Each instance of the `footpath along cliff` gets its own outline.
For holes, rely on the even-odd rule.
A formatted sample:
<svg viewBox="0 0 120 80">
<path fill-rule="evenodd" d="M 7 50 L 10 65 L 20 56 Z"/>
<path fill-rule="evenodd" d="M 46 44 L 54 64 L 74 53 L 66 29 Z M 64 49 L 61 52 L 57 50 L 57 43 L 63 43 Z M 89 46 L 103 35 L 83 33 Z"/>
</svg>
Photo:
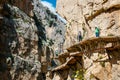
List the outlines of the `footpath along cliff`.
<svg viewBox="0 0 120 80">
<path fill-rule="evenodd" d="M 54 74 L 55 72 L 54 79 L 65 80 L 113 80 L 118 80 L 120 79 L 119 74 L 120 76 L 120 53 L 119 55 L 120 51 L 120 1 L 118 0 L 70 0 L 58 0 L 57 3 L 57 13 L 59 14 L 66 19 L 67 22 L 66 27 L 65 41 L 64 46 L 63 46 L 66 51 L 59 55 L 57 58 L 61 63 L 61 65 L 53 69 Z M 100 36 L 101 37 L 95 38 L 95 27 L 98 27 L 100 30 Z M 80 42 L 78 42 L 77 37 L 79 31 L 81 31 L 82 37 L 82 41 Z"/>
<path fill-rule="evenodd" d="M 59 17 L 41 4 L 40 0 L 0 0 L 0 80 L 119 80 L 120 78 L 120 20 L 120 0 L 57 0 L 57 13 L 66 19 L 67 23 L 63 22 Z M 95 37 L 95 27 L 98 27 L 100 30 L 100 37 Z M 81 32 L 82 39 L 79 43 L 77 36 L 79 31 Z"/>
</svg>

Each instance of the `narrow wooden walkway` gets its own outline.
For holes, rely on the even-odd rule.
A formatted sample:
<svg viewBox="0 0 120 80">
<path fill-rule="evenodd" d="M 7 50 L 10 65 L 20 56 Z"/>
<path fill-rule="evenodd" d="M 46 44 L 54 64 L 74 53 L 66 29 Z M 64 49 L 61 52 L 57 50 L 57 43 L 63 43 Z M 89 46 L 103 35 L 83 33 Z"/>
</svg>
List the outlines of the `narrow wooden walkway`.
<svg viewBox="0 0 120 80">
<path fill-rule="evenodd" d="M 109 50 L 113 50 L 118 48 L 119 50 L 120 48 L 120 37 L 118 36 L 110 36 L 106 37 L 100 37 L 96 38 L 95 36 L 95 38 L 91 38 L 86 40 L 84 40 L 79 43 L 72 46 L 68 48 L 67 49 L 68 52 L 60 54 L 58 57 L 58 59 L 63 58 L 71 57 L 68 59 L 70 60 L 68 60 L 63 64 L 53 69 L 53 71 L 62 70 L 70 68 L 69 67 L 69 63 L 75 64 L 74 63 L 76 62 L 75 57 L 82 56 L 84 54 L 86 54 L 96 52 L 103 50 L 107 50 L 105 49 Z"/>
<path fill-rule="evenodd" d="M 76 61 L 77 60 L 73 57 L 69 57 L 71 58 L 68 60 L 63 64 L 53 69 L 53 71 L 64 70 L 69 69 L 71 67 L 68 65 L 73 65 Z"/>
<path fill-rule="evenodd" d="M 67 49 L 69 53 L 73 52 L 77 52 L 77 51 L 81 52 L 82 51 L 83 52 L 88 51 L 92 51 L 93 49 L 93 51 L 97 49 L 106 48 L 107 48 L 107 45 L 111 43 L 112 44 L 111 47 L 115 47 L 113 46 L 118 45 L 120 44 L 120 37 L 111 36 L 111 38 L 109 35 L 108 37 L 104 37 L 92 38 L 85 40 L 84 40 L 79 43 L 72 46 L 68 48 Z"/>
</svg>

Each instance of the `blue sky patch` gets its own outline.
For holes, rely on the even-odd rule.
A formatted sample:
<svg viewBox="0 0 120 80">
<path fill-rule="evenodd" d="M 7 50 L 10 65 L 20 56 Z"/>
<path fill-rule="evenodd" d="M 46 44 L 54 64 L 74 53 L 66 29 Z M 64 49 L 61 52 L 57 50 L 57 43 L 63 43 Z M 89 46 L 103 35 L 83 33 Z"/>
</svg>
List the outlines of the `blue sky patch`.
<svg viewBox="0 0 120 80">
<path fill-rule="evenodd" d="M 56 7 L 56 0 L 42 0 L 40 1 L 44 1 L 48 2 L 52 4 L 55 9 Z"/>
</svg>

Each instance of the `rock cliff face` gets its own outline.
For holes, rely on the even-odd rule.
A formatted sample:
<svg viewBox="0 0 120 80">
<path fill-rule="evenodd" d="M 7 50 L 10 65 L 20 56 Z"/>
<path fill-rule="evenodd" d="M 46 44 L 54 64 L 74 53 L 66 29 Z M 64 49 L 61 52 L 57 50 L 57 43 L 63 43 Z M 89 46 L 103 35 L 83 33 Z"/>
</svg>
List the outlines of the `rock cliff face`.
<svg viewBox="0 0 120 80">
<path fill-rule="evenodd" d="M 64 48 L 66 48 L 78 42 L 77 38 L 78 32 L 79 31 L 83 32 L 82 33 L 83 40 L 84 40 L 88 39 L 88 42 L 90 37 L 95 37 L 95 27 L 99 27 L 100 29 L 100 36 L 120 36 L 120 1 L 118 0 L 77 0 L 58 0 L 57 3 L 57 13 L 58 13 L 67 20 L 65 41 Z M 117 50 L 111 50 L 109 51 L 103 50 L 93 53 L 90 51 L 88 56 L 84 51 L 84 55 L 82 55 L 82 61 L 81 58 L 77 57 L 74 58 L 79 61 L 78 62 L 74 68 L 71 64 L 71 67 L 68 69 L 67 69 L 69 73 L 68 76 L 68 80 L 72 80 L 76 78 L 78 78 L 78 80 L 84 80 L 82 79 L 89 80 L 116 80 L 120 79 L 119 74 L 120 70 L 119 69 L 119 62 L 120 60 L 118 56 L 120 56 L 119 53 L 119 49 Z M 69 51 L 68 49 L 68 53 L 65 55 L 65 61 L 69 64 L 68 62 L 69 56 L 67 59 L 66 56 L 67 54 L 68 56 Z M 74 48 L 73 53 L 73 54 L 77 54 L 75 53 L 74 53 L 76 49 L 75 48 L 79 48 L 80 51 L 81 49 L 81 47 L 79 46 Z M 91 49 L 91 47 L 87 48 L 85 46 L 85 45 L 82 45 L 86 50 Z M 66 69 L 70 65 L 65 66 L 66 64 L 64 65 Z M 101 43 L 101 45 L 103 44 L 105 43 Z M 87 47 L 89 44 L 86 45 Z M 117 43 L 118 45 L 120 44 L 118 43 Z M 91 45 L 92 46 L 95 44 Z M 78 52 L 80 55 L 79 51 Z M 78 63 L 81 62 L 83 63 Z M 71 76 L 74 75 L 73 77 Z M 96 47 L 95 45 L 94 47 Z M 72 55 L 72 52 L 71 53 Z"/>
<path fill-rule="evenodd" d="M 96 0 L 78 0 L 58 0 L 57 3 L 57 12 L 62 16 L 68 21 L 67 26 L 66 38 L 65 47 L 67 47 L 69 46 L 75 42 L 77 42 L 76 37 L 78 33 L 78 31 L 81 31 L 84 39 L 95 36 L 94 33 L 95 27 L 99 27 L 100 29 L 100 36 L 115 35 L 119 35 L 120 27 L 120 1 L 118 0 L 98 0 L 100 1 Z"/>
<path fill-rule="evenodd" d="M 54 14 L 47 8 L 42 5 L 39 1 L 40 0 L 1 0 L 0 3 L 0 80 L 46 80 L 44 79 L 48 76 L 50 78 L 50 71 L 52 67 L 54 67 L 56 66 L 51 63 L 54 62 L 53 56 L 54 57 L 55 56 L 54 51 L 55 53 L 54 48 L 59 48 L 59 44 L 62 43 L 64 43 L 64 36 L 65 30 L 64 26 L 65 24 Z"/>
</svg>

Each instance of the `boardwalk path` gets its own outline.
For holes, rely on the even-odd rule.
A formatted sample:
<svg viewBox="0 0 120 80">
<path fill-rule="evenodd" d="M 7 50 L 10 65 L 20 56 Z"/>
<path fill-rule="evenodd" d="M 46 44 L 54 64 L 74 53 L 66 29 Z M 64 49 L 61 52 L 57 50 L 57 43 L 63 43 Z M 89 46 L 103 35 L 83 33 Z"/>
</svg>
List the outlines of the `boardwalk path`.
<svg viewBox="0 0 120 80">
<path fill-rule="evenodd" d="M 67 52 L 60 54 L 58 57 L 59 60 L 63 60 L 64 58 L 65 63 L 64 63 L 61 65 L 53 69 L 53 71 L 64 70 L 69 68 L 70 66 L 68 65 L 74 65 L 72 64 L 76 63 L 76 57 L 81 56 L 84 54 L 88 55 L 89 54 L 94 52 L 98 52 L 102 50 L 112 50 L 119 49 L 120 47 L 120 37 L 118 36 L 107 36 L 107 37 L 89 38 L 91 39 L 84 40 L 74 45 L 73 45 L 65 50 L 67 50 Z M 69 58 L 67 61 L 66 58 Z"/>
</svg>

